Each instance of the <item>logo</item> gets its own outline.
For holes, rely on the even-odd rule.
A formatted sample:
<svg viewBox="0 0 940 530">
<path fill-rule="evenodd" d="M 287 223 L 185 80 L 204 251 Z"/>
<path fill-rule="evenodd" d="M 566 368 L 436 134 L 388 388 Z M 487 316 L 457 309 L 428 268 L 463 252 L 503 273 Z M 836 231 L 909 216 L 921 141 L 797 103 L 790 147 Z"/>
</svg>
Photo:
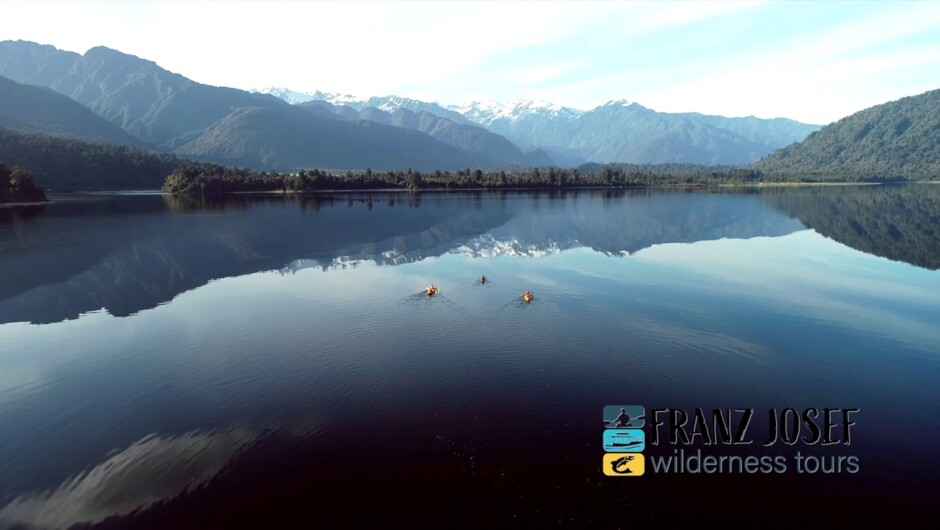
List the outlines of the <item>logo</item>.
<svg viewBox="0 0 940 530">
<path fill-rule="evenodd" d="M 858 408 L 797 408 L 793 407 L 775 408 L 758 411 L 752 408 L 716 409 L 651 408 L 648 413 L 642 405 L 609 405 L 602 408 L 602 473 L 612 477 L 643 476 L 649 464 L 649 474 L 780 474 L 791 472 L 802 475 L 860 473 L 859 455 L 814 449 L 834 445 L 851 446 Z M 774 449 L 779 446 L 800 448 L 781 453 Z M 671 454 L 664 450 L 663 445 L 670 446 Z M 647 448 L 654 448 L 649 454 L 643 454 Z"/>
<path fill-rule="evenodd" d="M 645 407 L 637 405 L 611 405 L 603 407 L 603 420 L 604 428 L 602 443 L 605 453 L 602 462 L 602 470 L 605 475 L 618 477 L 631 476 L 642 476 L 645 471 L 645 458 L 641 452 L 645 449 L 645 432 L 641 429 L 645 424 Z"/>
</svg>

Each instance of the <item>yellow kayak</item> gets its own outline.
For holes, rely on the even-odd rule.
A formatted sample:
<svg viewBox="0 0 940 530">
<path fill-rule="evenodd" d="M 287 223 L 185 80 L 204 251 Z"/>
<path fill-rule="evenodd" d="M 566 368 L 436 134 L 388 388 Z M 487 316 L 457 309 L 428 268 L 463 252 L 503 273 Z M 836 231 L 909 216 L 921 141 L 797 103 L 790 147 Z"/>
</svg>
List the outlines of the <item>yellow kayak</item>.
<svg viewBox="0 0 940 530">
<path fill-rule="evenodd" d="M 526 303 L 530 303 L 533 298 L 533 295 L 529 292 L 525 292 L 523 295 L 523 298 Z"/>
</svg>

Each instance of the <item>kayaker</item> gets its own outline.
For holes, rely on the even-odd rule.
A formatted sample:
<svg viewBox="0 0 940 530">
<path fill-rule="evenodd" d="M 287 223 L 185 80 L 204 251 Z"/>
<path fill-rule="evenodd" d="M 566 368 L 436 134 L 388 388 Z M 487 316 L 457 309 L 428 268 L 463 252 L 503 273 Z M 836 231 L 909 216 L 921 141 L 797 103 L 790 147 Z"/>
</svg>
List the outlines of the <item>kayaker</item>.
<svg viewBox="0 0 940 530">
<path fill-rule="evenodd" d="M 480 279 L 480 283 L 483 284 L 485 284 L 487 280 L 486 276 L 484 275 L 482 275 Z"/>
<path fill-rule="evenodd" d="M 618 417 L 614 420 L 616 423 L 615 427 L 631 427 L 631 420 L 630 415 L 626 413 L 625 408 L 621 408 Z"/>
</svg>

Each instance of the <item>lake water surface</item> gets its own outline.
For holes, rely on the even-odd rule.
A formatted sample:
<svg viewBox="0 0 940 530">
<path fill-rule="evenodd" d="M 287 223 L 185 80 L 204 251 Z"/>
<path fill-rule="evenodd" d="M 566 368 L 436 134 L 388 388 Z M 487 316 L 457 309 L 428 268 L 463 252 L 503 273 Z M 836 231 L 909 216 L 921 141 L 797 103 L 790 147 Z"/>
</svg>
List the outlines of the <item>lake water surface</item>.
<svg viewBox="0 0 940 530">
<path fill-rule="evenodd" d="M 940 460 L 940 186 L 897 186 L 775 189 L 748 192 L 622 191 L 479 194 L 344 194 L 309 197 L 237 197 L 215 200 L 143 195 L 72 196 L 43 207 L 0 209 L 0 527 L 67 528 L 80 522 L 115 528 L 254 525 L 406 525 L 422 527 L 626 527 L 718 518 L 746 526 L 786 521 L 926 521 L 938 515 L 936 498 Z M 856 456 L 858 473 L 681 474 L 620 478 L 604 477 L 601 410 L 610 403 L 683 408 L 755 408 L 752 447 L 690 447 L 711 454 Z M 850 445 L 764 447 L 767 408 L 858 408 Z M 675 447 L 647 441 L 647 455 L 670 455 Z M 434 298 L 421 293 L 430 282 L 442 288 Z M 536 295 L 529 305 L 519 299 L 526 288 Z"/>
</svg>

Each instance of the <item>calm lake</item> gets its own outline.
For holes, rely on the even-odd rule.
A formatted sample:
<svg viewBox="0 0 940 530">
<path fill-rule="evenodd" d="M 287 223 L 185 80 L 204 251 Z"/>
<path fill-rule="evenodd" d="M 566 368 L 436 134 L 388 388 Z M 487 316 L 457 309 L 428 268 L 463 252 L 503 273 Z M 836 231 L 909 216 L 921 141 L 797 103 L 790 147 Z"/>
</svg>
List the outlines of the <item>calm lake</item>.
<svg viewBox="0 0 940 530">
<path fill-rule="evenodd" d="M 0 208 L 0 527 L 66 528 L 82 523 L 111 528 L 266 527 L 300 521 L 299 526 L 409 525 L 415 527 L 628 527 L 688 520 L 726 520 L 740 526 L 789 521 L 928 521 L 940 514 L 936 501 L 940 456 L 940 185 L 912 185 L 712 191 L 588 191 L 560 193 L 343 194 L 301 197 L 237 196 L 216 200 L 144 195 L 65 196 L 44 207 Z M 686 453 L 786 456 L 791 463 L 786 473 L 654 474 L 619 479 L 602 474 L 602 408 L 613 403 L 692 409 L 754 408 L 749 447 L 689 445 Z M 768 434 L 767 410 L 854 407 L 851 445 L 762 445 Z M 822 458 L 857 457 L 857 473 L 797 473 L 791 462 L 796 451 Z M 651 447 L 647 429 L 646 458 L 683 448 L 663 442 Z M 431 282 L 441 289 L 433 298 L 421 291 Z M 536 296 L 528 305 L 519 296 L 527 288 Z"/>
</svg>

